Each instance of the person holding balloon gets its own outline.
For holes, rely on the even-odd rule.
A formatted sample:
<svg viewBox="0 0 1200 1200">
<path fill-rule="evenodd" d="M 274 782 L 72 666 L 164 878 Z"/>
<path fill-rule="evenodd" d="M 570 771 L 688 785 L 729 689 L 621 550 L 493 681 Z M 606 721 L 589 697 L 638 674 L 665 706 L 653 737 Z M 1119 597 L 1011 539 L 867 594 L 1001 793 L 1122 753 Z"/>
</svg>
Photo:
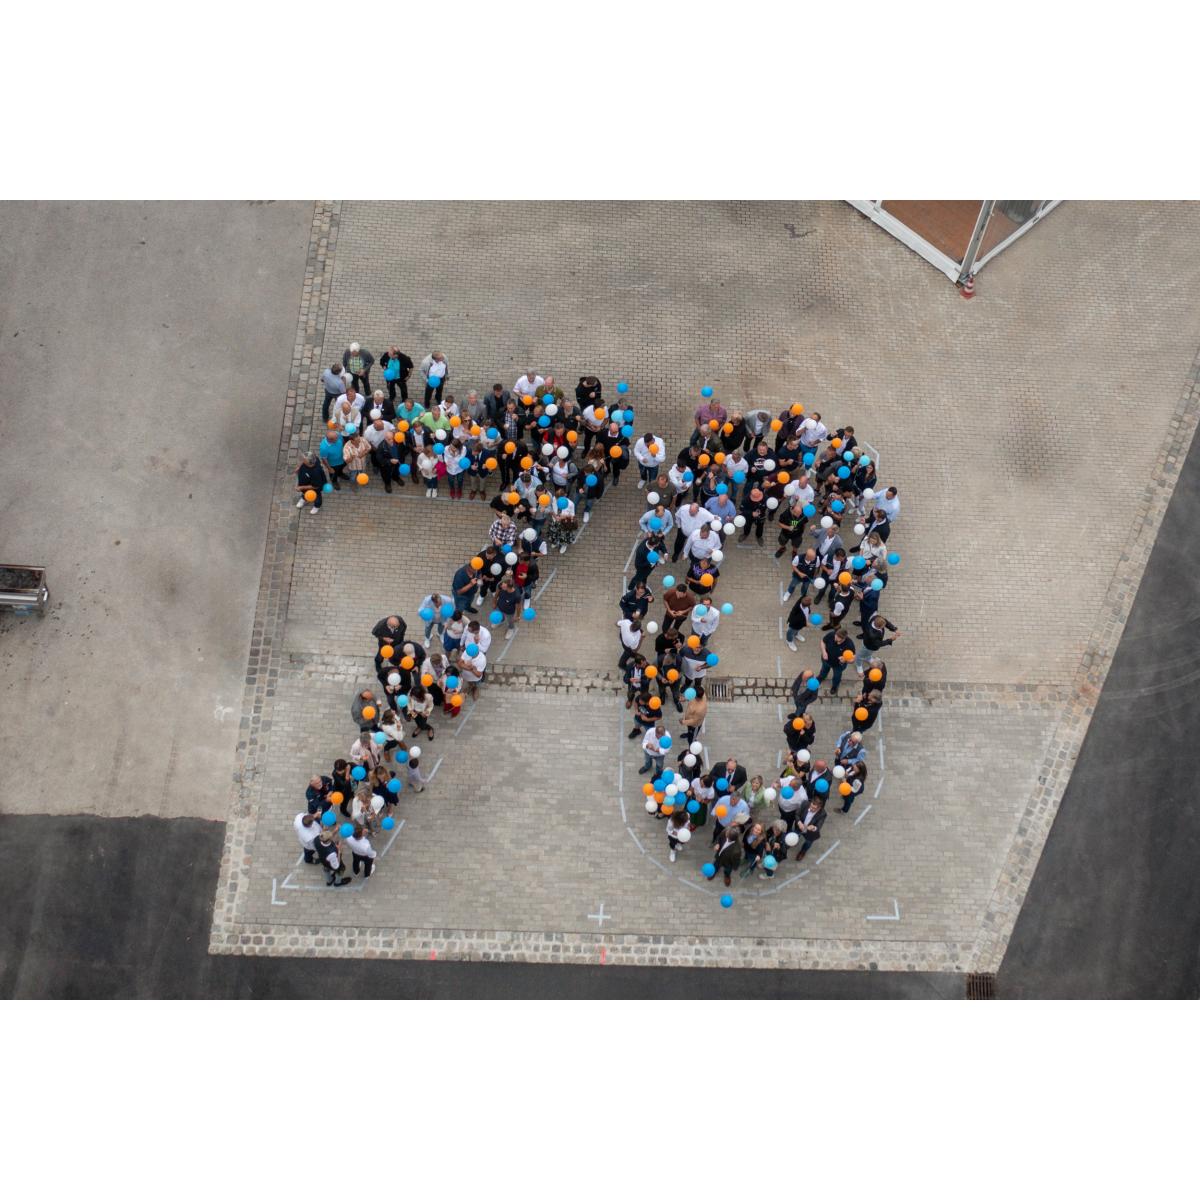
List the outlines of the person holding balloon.
<svg viewBox="0 0 1200 1200">
<path fill-rule="evenodd" d="M 359 823 L 353 823 L 351 834 L 343 839 L 346 847 L 351 851 L 354 876 L 358 875 L 361 869 L 365 880 L 369 879 L 372 874 L 377 854 L 369 839 L 367 827 Z"/>
<path fill-rule="evenodd" d="M 315 515 L 321 508 L 326 487 L 332 492 L 332 486 L 328 485 L 328 478 L 319 456 L 314 451 L 304 455 L 296 469 L 296 490 L 299 494 L 296 507 L 303 508 L 306 502 L 310 504 L 310 514 Z"/>
<path fill-rule="evenodd" d="M 696 740 L 701 732 L 708 712 L 708 700 L 703 684 L 699 682 L 686 688 L 682 692 L 685 702 L 681 718 L 686 738 L 689 743 Z"/>
<path fill-rule="evenodd" d="M 339 846 L 332 828 L 324 827 L 320 835 L 317 844 L 317 855 L 326 873 L 326 886 L 340 887 L 348 884 L 352 881 L 347 877 Z"/>
<path fill-rule="evenodd" d="M 675 863 L 678 851 L 687 844 L 691 837 L 688 812 L 685 805 L 679 805 L 669 816 L 665 830 L 667 838 L 669 851 L 669 860 Z"/>
</svg>

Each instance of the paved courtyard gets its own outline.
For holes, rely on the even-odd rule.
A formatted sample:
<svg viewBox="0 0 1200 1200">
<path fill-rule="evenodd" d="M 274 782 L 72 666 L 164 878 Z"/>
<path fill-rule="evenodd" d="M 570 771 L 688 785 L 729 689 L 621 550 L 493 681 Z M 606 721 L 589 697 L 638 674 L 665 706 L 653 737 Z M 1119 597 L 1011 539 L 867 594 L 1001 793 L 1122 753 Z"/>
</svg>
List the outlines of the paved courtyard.
<svg viewBox="0 0 1200 1200">
<path fill-rule="evenodd" d="M 1199 320 L 1188 300 L 1200 279 L 1200 212 L 1188 205 L 1067 204 L 980 276 L 978 299 L 966 305 L 938 275 L 843 204 L 340 204 L 318 213 L 323 252 L 304 292 L 244 702 L 238 776 L 211 942 L 218 952 L 524 957 L 528 959 L 994 971 L 1058 803 L 1195 422 Z M 496 674 L 478 703 L 424 751 L 434 784 L 401 804 L 402 823 L 371 883 L 331 893 L 296 861 L 291 823 L 307 778 L 350 747 L 349 696 L 372 680 L 370 625 L 384 611 L 414 611 L 484 539 L 490 513 L 482 503 L 428 502 L 418 490 L 341 492 L 315 520 L 291 507 L 289 470 L 299 450 L 319 439 L 320 369 L 354 338 L 378 353 L 394 340 L 417 361 L 432 348 L 447 353 L 455 395 L 512 380 L 532 363 L 570 387 L 581 372 L 629 379 L 640 430 L 652 428 L 677 450 L 704 382 L 730 407 L 776 407 L 796 399 L 857 430 L 880 454 L 881 478 L 900 487 L 904 510 L 891 543 L 902 552 L 883 610 L 906 634 L 889 652 L 889 704 L 870 741 L 871 786 L 849 817 L 833 812 L 805 865 L 735 886 L 736 906 L 725 912 L 699 874 L 704 832 L 670 865 L 661 826 L 646 816 L 614 671 L 616 602 L 643 502 L 630 480 L 605 498 L 575 548 L 546 562 L 538 620 L 492 656 Z M 818 656 L 814 638 L 792 655 L 780 640 L 779 563 L 751 545 L 729 553 L 721 595 L 736 605 L 715 640 L 736 699 L 712 706 L 705 742 L 766 775 L 775 768 L 786 682 Z M 814 710 L 824 751 L 846 726 L 846 708 L 823 700 Z"/>
</svg>

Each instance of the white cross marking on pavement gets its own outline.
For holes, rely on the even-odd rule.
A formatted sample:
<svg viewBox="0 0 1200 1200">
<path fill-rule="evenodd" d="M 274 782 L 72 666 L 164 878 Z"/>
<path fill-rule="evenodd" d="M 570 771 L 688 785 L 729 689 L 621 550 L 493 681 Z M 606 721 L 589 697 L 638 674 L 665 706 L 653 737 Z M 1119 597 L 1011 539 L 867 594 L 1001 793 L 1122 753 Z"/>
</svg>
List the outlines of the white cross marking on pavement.
<svg viewBox="0 0 1200 1200">
<path fill-rule="evenodd" d="M 594 919 L 598 921 L 598 926 L 602 928 L 603 921 L 609 919 L 613 919 L 611 914 L 605 914 L 604 909 L 604 903 L 599 903 L 599 912 L 592 914 L 588 914 L 588 919 Z"/>
</svg>

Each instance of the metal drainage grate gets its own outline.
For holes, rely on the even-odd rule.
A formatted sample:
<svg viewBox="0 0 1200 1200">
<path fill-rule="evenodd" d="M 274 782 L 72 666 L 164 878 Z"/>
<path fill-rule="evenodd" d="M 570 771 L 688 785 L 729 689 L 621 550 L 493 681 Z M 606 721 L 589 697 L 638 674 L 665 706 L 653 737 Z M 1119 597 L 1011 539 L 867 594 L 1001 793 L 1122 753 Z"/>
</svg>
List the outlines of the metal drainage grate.
<svg viewBox="0 0 1200 1200">
<path fill-rule="evenodd" d="M 995 976 L 991 974 L 968 974 L 966 980 L 966 1000 L 990 1000 L 995 999 Z"/>
<path fill-rule="evenodd" d="M 705 688 L 707 696 L 710 701 L 721 701 L 728 702 L 734 699 L 734 685 L 730 678 L 720 679 L 706 678 L 705 683 Z"/>
</svg>

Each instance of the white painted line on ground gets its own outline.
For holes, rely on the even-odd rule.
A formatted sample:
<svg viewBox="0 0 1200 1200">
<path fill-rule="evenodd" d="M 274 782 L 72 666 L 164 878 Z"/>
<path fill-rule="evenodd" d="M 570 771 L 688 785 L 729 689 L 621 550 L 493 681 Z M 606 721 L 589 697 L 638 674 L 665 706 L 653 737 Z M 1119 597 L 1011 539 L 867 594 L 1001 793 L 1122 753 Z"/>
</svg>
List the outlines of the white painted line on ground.
<svg viewBox="0 0 1200 1200">
<path fill-rule="evenodd" d="M 438 759 L 427 778 L 426 783 L 432 782 L 444 760 L 444 756 Z"/>
<path fill-rule="evenodd" d="M 782 666 L 782 659 L 780 655 L 777 655 L 777 677 L 781 678 L 783 677 Z"/>
<path fill-rule="evenodd" d="M 776 765 L 777 771 L 781 769 L 782 759 L 782 750 L 777 750 L 777 756 Z"/>
<path fill-rule="evenodd" d="M 777 704 L 777 718 L 781 723 L 784 718 L 784 713 L 782 704 Z"/>
<path fill-rule="evenodd" d="M 623 823 L 627 824 L 627 818 L 624 803 L 623 796 L 619 794 L 618 797 Z"/>
<path fill-rule="evenodd" d="M 554 579 L 557 573 L 557 565 L 551 572 L 545 581 L 535 594 L 533 598 L 535 602 L 539 599 L 546 589 Z"/>
<path fill-rule="evenodd" d="M 288 902 L 277 899 L 277 878 L 272 878 L 272 895 L 271 904 L 274 906 L 286 906 Z"/>
<path fill-rule="evenodd" d="M 883 785 L 883 779 L 882 774 L 877 784 L 873 798 L 878 799 L 880 791 Z"/>
<path fill-rule="evenodd" d="M 874 806 L 869 803 L 856 819 L 854 823 L 856 825 L 861 822 Z"/>
<path fill-rule="evenodd" d="M 478 700 L 473 701 L 469 709 L 461 715 L 458 726 L 454 731 L 453 735 L 456 739 L 460 735 L 468 722 L 478 704 Z"/>
<path fill-rule="evenodd" d="M 820 865 L 840 844 L 840 840 L 838 840 L 823 853 L 817 860 L 816 865 Z"/>
<path fill-rule="evenodd" d="M 293 868 L 287 875 L 280 886 L 286 888 L 288 886 L 293 874 L 295 874 L 296 868 L 304 862 L 304 857 L 302 852 L 297 858 L 293 866 Z"/>
<path fill-rule="evenodd" d="M 762 893 L 764 895 L 771 894 L 795 882 L 810 873 L 810 869 L 805 869 Z"/>
<path fill-rule="evenodd" d="M 398 836 L 405 823 L 406 819 L 402 818 L 397 824 L 387 844 L 383 849 L 379 851 L 378 858 L 381 859 L 385 856 Z"/>
<path fill-rule="evenodd" d="M 778 618 L 778 635 L 780 640 L 784 640 L 785 636 L 783 618 L 781 614 Z"/>
<path fill-rule="evenodd" d="M 627 831 L 635 843 L 642 854 L 646 853 L 644 848 L 632 828 L 627 825 L 626 826 Z"/>
<path fill-rule="evenodd" d="M 900 921 L 900 913 L 898 900 L 893 899 L 894 910 L 894 914 L 874 915 L 869 915 L 865 916 L 865 920 L 870 921 Z"/>
<path fill-rule="evenodd" d="M 690 887 L 706 895 L 711 895 L 709 889 L 693 881 L 671 871 L 669 867 L 658 860 L 652 855 L 647 854 L 646 858 L 661 870 L 673 878 L 678 882 Z"/>
<path fill-rule="evenodd" d="M 603 901 L 598 905 L 598 913 L 587 914 L 587 919 L 593 919 L 598 921 L 598 927 L 602 928 L 604 920 L 614 919 L 611 914 L 605 914 Z"/>
<path fill-rule="evenodd" d="M 627 572 L 635 554 L 640 539 L 635 539 L 626 561 L 622 569 L 622 573 Z"/>
</svg>

